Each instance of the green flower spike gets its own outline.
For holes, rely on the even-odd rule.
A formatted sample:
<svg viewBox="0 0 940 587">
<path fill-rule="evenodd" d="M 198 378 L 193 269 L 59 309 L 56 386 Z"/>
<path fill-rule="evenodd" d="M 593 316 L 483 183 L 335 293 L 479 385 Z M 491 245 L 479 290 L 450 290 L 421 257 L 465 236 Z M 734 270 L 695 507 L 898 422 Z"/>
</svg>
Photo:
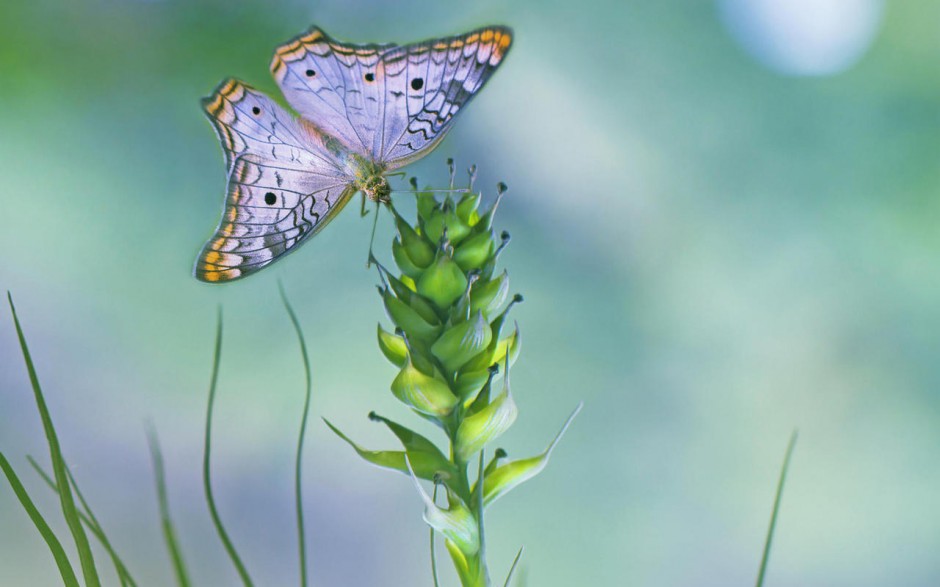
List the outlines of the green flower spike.
<svg viewBox="0 0 940 587">
<path fill-rule="evenodd" d="M 493 230 L 494 215 L 507 187 L 499 183 L 494 204 L 481 212 L 481 193 L 471 190 L 476 167 L 469 168 L 470 186 L 462 193 L 439 200 L 430 189 L 416 194 L 417 221 L 409 222 L 390 204 L 397 230 L 390 253 L 401 273 L 396 276 L 370 256 L 379 273 L 379 291 L 392 327 L 377 326 L 377 339 L 382 354 L 399 370 L 390 387 L 396 398 L 442 430 L 449 449 L 443 451 L 432 441 L 402 425 L 372 413 L 372 420 L 384 423 L 401 443 L 401 450 L 371 451 L 359 447 L 329 423 L 330 427 L 368 462 L 410 475 L 425 506 L 424 518 L 435 534 L 443 538 L 463 587 L 487 587 L 491 584 L 485 558 L 484 507 L 542 470 L 561 435 L 538 457 L 507 462 L 504 450 L 497 448 L 484 468 L 486 449 L 513 425 L 519 412 L 514 393 L 510 392 L 508 371 L 519 355 L 521 338 L 518 325 L 509 326 L 508 313 L 523 296 L 511 295 L 508 271 L 496 272 L 499 255 L 510 243 L 510 234 Z M 419 482 L 430 481 L 446 492 L 446 505 L 437 504 Z M 449 161 L 451 182 L 447 193 L 461 192 L 453 187 L 454 167 Z M 417 180 L 410 181 L 417 191 Z"/>
</svg>

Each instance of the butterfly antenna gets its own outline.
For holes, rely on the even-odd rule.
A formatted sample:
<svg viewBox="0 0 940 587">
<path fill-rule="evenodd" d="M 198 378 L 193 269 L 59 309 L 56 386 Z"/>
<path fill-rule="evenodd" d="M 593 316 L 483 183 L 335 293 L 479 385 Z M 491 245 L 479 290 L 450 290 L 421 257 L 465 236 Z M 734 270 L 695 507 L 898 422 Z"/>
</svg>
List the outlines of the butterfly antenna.
<svg viewBox="0 0 940 587">
<path fill-rule="evenodd" d="M 456 188 L 452 189 L 434 189 L 412 190 L 393 190 L 392 193 L 465 193 L 471 190 L 468 188 Z"/>
<path fill-rule="evenodd" d="M 367 260 L 366 269 L 370 268 L 375 261 L 375 257 L 373 253 L 373 247 L 379 213 L 379 203 L 380 202 L 376 201 L 376 207 L 371 235 Z"/>
</svg>

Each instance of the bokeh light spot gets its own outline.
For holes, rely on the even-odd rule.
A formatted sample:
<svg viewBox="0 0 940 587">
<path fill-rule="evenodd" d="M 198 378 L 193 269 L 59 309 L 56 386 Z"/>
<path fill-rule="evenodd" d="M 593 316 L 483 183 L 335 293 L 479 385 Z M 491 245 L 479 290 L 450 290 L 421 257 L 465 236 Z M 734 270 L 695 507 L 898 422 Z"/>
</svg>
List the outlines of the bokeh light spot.
<svg viewBox="0 0 940 587">
<path fill-rule="evenodd" d="M 757 60 L 772 70 L 789 75 L 821 76 L 839 73 L 854 65 L 871 45 L 877 33 L 883 14 L 883 0 L 719 0 L 719 10 L 725 26 L 738 43 Z"/>
</svg>

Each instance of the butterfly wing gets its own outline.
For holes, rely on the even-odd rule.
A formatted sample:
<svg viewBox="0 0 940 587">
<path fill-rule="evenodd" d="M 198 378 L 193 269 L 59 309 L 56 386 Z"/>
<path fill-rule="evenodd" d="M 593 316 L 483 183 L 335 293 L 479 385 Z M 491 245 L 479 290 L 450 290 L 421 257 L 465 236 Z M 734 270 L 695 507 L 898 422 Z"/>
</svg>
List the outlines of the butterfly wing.
<svg viewBox="0 0 940 587">
<path fill-rule="evenodd" d="M 305 119 L 311 122 L 327 134 L 336 138 L 349 150 L 365 155 L 373 153 L 380 144 L 382 109 L 382 92 L 376 70 L 380 57 L 392 45 L 354 45 L 335 41 L 318 28 L 314 27 L 276 49 L 270 68 L 275 79 L 289 104 Z"/>
<path fill-rule="evenodd" d="M 214 235 L 204 246 L 196 261 L 194 273 L 198 279 L 211 282 L 227 281 L 251 274 L 282 257 L 325 226 L 348 201 L 355 190 L 323 144 L 323 137 L 294 118 L 267 96 L 235 80 L 226 80 L 204 103 L 204 107 L 218 134 L 225 154 L 228 173 L 227 197 L 222 219 Z"/>
<path fill-rule="evenodd" d="M 478 93 L 506 56 L 512 41 L 512 30 L 506 27 L 487 27 L 462 35 L 387 49 L 382 55 L 379 69 L 384 98 L 382 118 L 381 147 L 373 153 L 375 160 L 390 170 L 398 168 L 423 156 L 437 145 L 450 128 L 457 113 Z"/>
</svg>

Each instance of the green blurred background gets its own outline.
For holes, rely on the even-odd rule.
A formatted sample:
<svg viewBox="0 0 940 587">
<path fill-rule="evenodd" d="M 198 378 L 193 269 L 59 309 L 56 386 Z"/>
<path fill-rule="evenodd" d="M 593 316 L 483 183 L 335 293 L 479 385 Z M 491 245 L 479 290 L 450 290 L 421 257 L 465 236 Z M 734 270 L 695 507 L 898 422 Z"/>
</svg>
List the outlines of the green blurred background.
<svg viewBox="0 0 940 587">
<path fill-rule="evenodd" d="M 371 221 L 349 210 L 301 251 L 255 277 L 223 287 L 201 284 L 189 275 L 194 255 L 218 222 L 224 187 L 223 156 L 197 101 L 229 74 L 275 93 L 267 67 L 273 48 L 315 22 L 340 40 L 408 42 L 502 22 L 517 31 L 512 55 L 437 151 L 408 170 L 427 182 L 446 182 L 445 157 L 477 163 L 486 197 L 500 179 L 511 186 L 496 223 L 514 236 L 502 261 L 527 301 L 513 311 L 525 338 L 513 378 L 520 419 L 501 443 L 516 458 L 540 452 L 578 400 L 587 404 L 543 475 L 499 502 L 487 517 L 489 552 L 495 574 L 504 573 L 520 544 L 530 586 L 588 585 L 717 586 L 753 584 L 786 439 L 795 426 L 802 432 L 783 503 L 767 586 L 927 586 L 940 584 L 940 231 L 940 4 L 931 0 L 820 0 L 431 2 L 427 0 L 246 1 L 14 0 L 0 7 L 0 288 L 13 291 L 69 462 L 97 514 L 143 585 L 170 584 L 170 564 L 162 545 L 144 430 L 152 419 L 164 443 L 172 507 L 195 582 L 201 585 L 236 584 L 236 576 L 211 528 L 200 480 L 202 430 L 216 307 L 224 305 L 226 324 L 215 433 L 214 469 L 220 510 L 255 579 L 264 586 L 296 583 L 290 467 L 304 384 L 299 353 L 275 286 L 282 278 L 308 334 L 316 388 L 305 480 L 312 569 L 315 585 L 430 585 L 426 529 L 411 481 L 365 465 L 318 420 L 324 415 L 371 448 L 395 447 L 395 438 L 365 418 L 371 409 L 409 424 L 417 422 L 387 391 L 395 372 L 376 349 L 375 324 L 386 319 L 365 261 Z M 29 470 L 24 454 L 45 455 L 44 440 L 8 311 L 0 312 L 0 443 L 47 513 L 55 512 L 56 500 Z M 52 558 L 7 486 L 0 483 L 0 585 L 57 584 Z M 393 227 L 384 214 L 376 241 L 386 260 Z"/>
</svg>

